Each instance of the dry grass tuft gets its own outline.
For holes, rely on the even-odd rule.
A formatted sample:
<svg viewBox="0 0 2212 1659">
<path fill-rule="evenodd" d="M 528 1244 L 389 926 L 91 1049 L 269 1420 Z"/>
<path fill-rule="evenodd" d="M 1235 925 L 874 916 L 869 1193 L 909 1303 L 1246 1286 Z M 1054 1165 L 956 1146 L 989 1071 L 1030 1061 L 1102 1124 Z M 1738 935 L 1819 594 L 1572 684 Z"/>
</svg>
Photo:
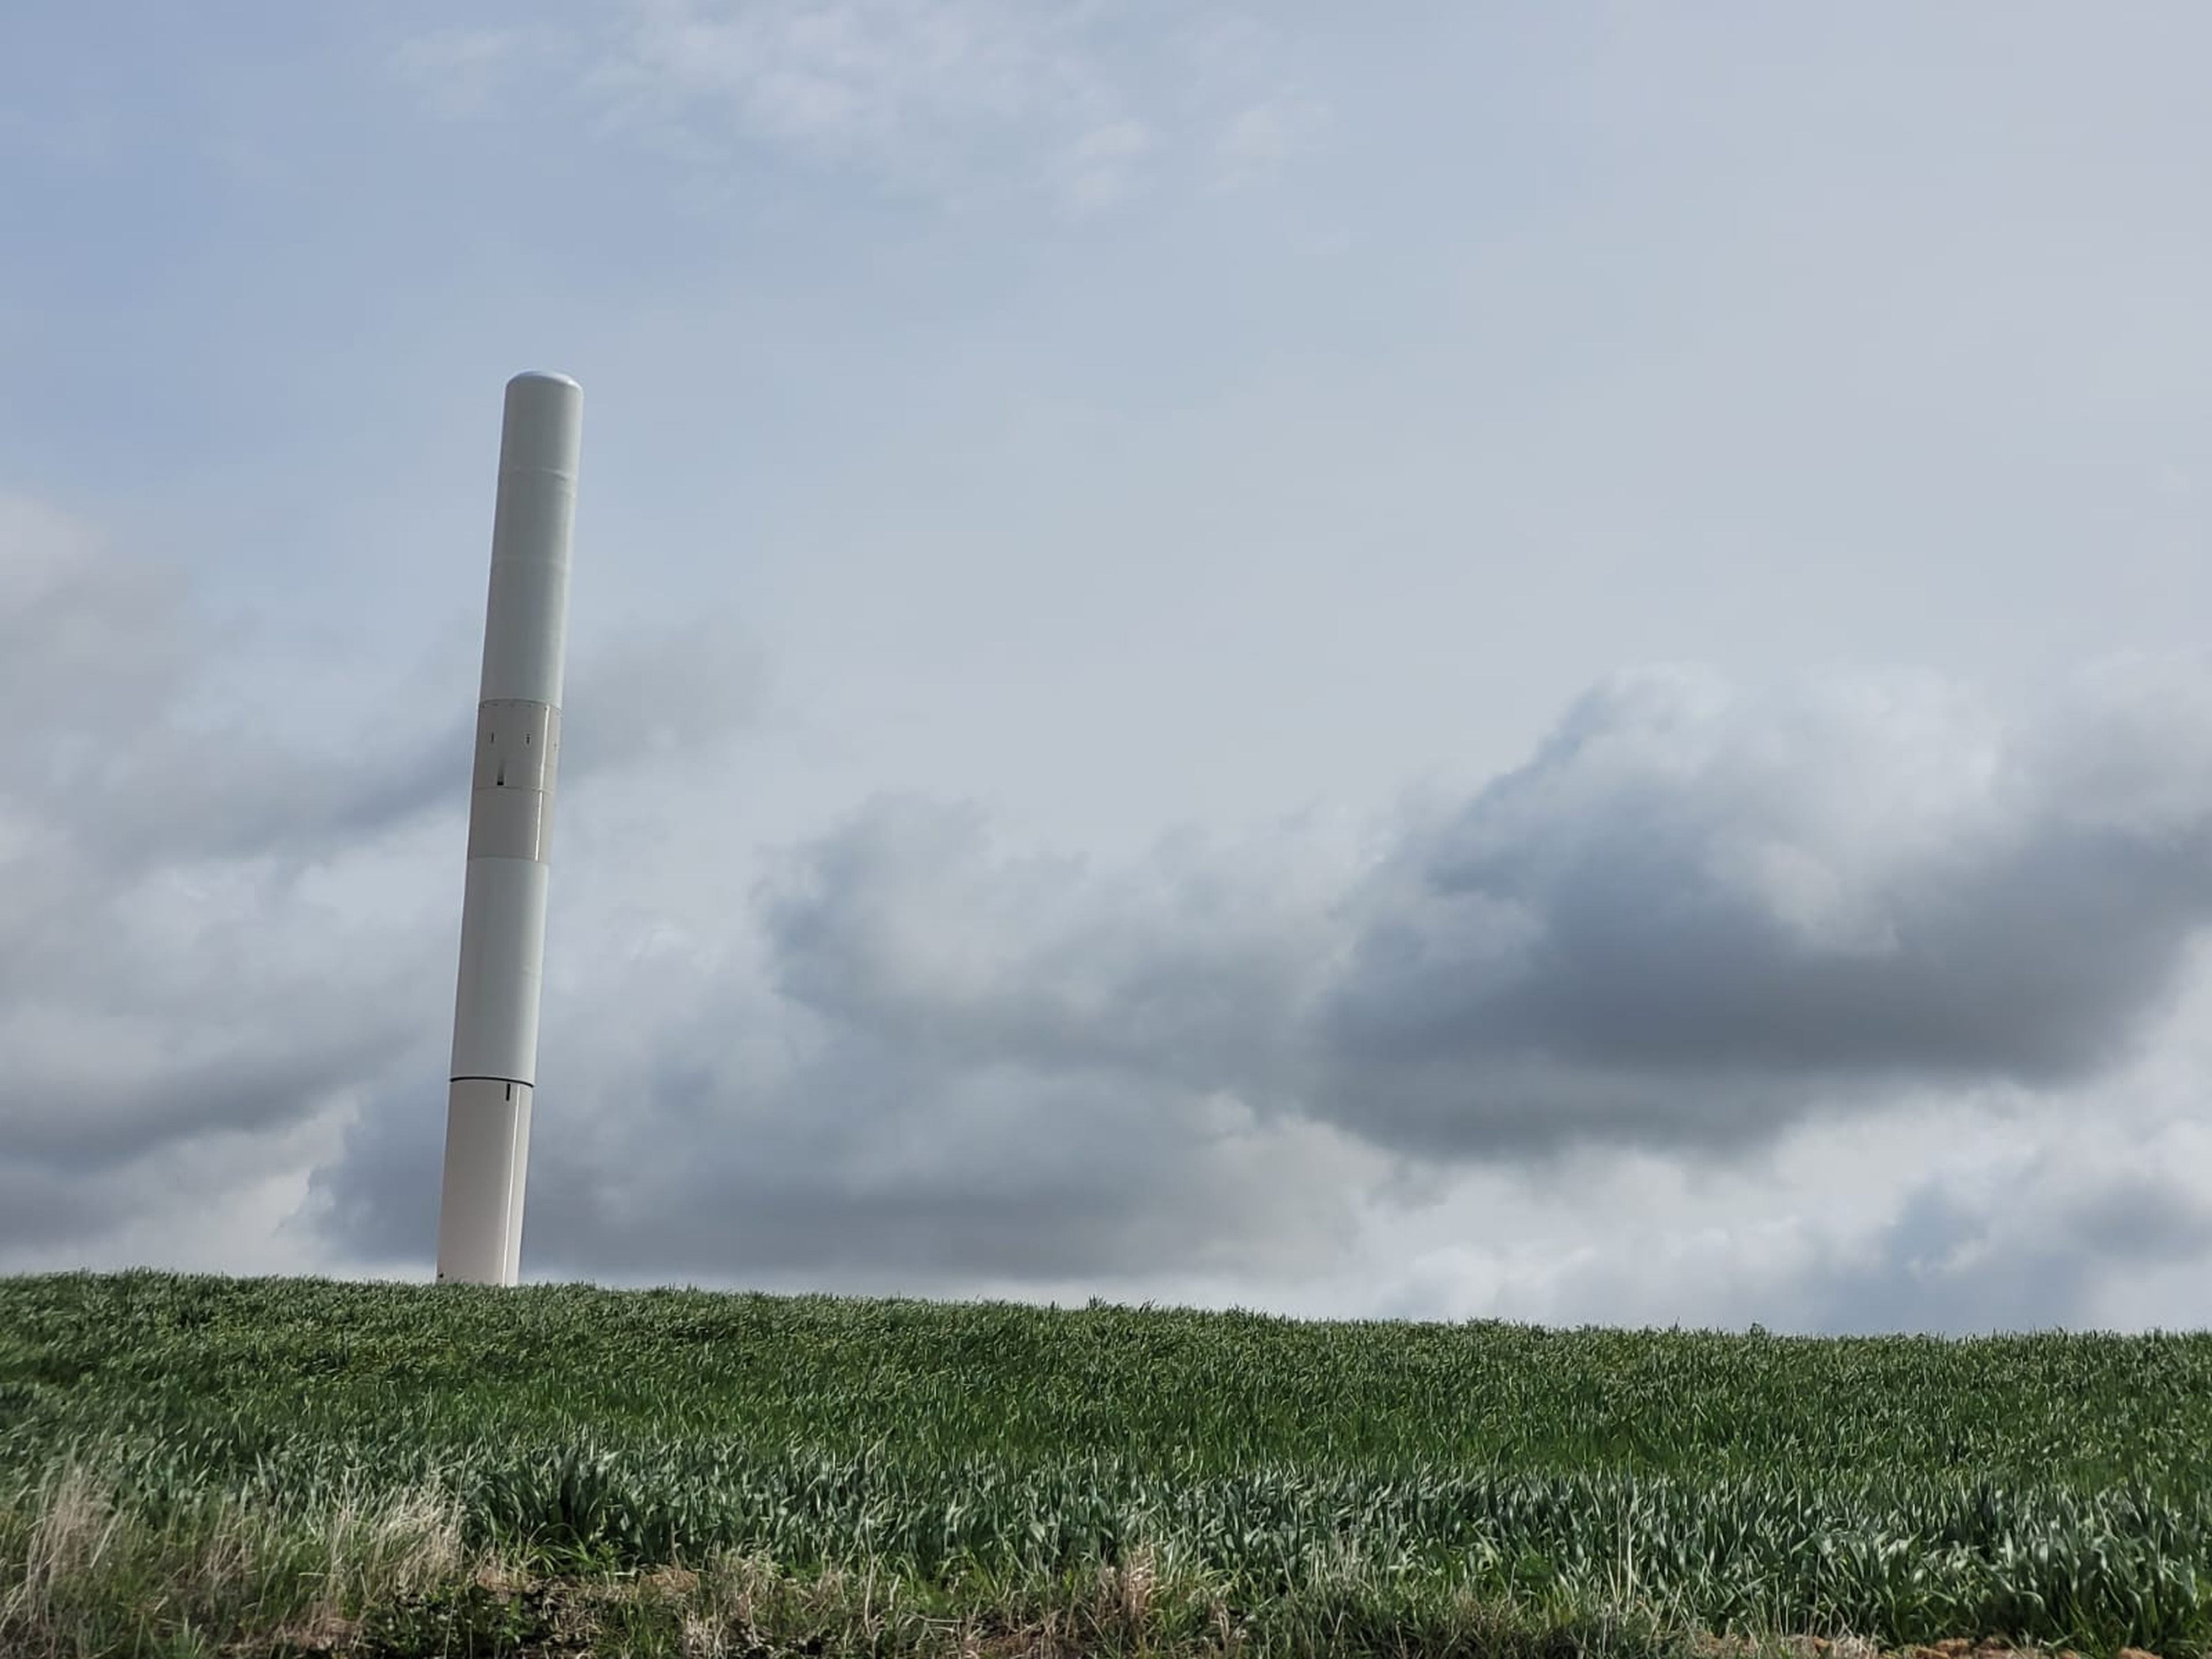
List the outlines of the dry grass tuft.
<svg viewBox="0 0 2212 1659">
<path fill-rule="evenodd" d="M 206 1493 L 170 1511 L 159 1525 L 126 1497 L 112 1471 L 95 1458 L 74 1456 L 52 1466 L 35 1484 L 17 1490 L 0 1515 L 21 1525 L 0 1561 L 0 1638 L 9 1654 L 94 1654 L 139 1640 L 143 1620 L 181 1632 L 253 1628 L 266 1632 L 267 1641 L 313 1651 L 344 1651 L 359 1628 L 358 1609 L 370 1602 L 423 1593 L 460 1577 L 465 1568 L 459 1508 L 451 1494 L 428 1489 L 347 1496 L 318 1511 L 301 1512 L 243 1492 Z"/>
<path fill-rule="evenodd" d="M 0 1630 L 37 1630 L 49 1622 L 72 1588 L 99 1572 L 112 1550 L 125 1518 L 113 1499 L 112 1480 L 90 1463 L 73 1460 L 50 1472 L 31 1498 L 33 1519 L 25 1546 L 20 1577 L 0 1602 Z"/>
</svg>

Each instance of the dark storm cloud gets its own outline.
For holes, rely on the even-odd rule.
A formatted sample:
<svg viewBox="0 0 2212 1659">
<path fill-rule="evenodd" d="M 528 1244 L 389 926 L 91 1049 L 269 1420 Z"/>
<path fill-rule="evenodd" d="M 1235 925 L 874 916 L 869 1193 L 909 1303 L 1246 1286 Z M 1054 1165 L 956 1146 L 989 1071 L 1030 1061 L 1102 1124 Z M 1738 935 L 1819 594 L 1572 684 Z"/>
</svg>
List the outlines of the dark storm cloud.
<svg viewBox="0 0 2212 1659">
<path fill-rule="evenodd" d="M 1313 1030 L 1318 1110 L 1384 1143 L 1443 1155 L 1531 1151 L 1583 1138 L 1654 1144 L 1744 1144 L 1803 1117 L 1911 1084 L 2075 1084 L 2119 1062 L 2177 986 L 2189 943 L 2212 911 L 2212 798 L 2173 791 L 2171 771 L 2212 761 L 2198 668 L 2172 671 L 2165 697 L 2085 689 L 2025 732 L 1938 684 L 1908 681 L 1753 702 L 1698 675 L 1627 676 L 1585 698 L 1528 765 L 1413 830 L 1370 882 L 1349 965 L 1322 999 Z M 2078 785 L 2093 766 L 2107 787 L 2088 795 Z"/>
<path fill-rule="evenodd" d="M 1402 921 L 1381 922 L 1362 937 L 1359 959 L 1334 1008 L 1331 1036 L 1345 1054 L 1388 1063 L 1516 1055 L 1561 1056 L 1647 1075 L 1715 1068 L 1824 1073 L 1888 1068 L 1926 1076 L 2000 1074 L 2053 1082 L 2080 1077 L 2106 1064 L 2167 981 L 2182 945 L 2200 922 L 2211 862 L 2201 832 L 2165 845 L 2113 830 L 2042 823 L 1990 846 L 1974 867 L 1895 876 L 1883 896 L 1890 935 L 1878 949 L 1832 948 L 1802 938 L 1762 897 L 1717 869 L 1704 825 L 1684 831 L 1651 822 L 1650 801 L 1620 799 L 1601 823 L 1546 826 L 1575 838 L 1571 850 L 1531 842 L 1460 859 L 1446 843 L 1423 861 L 1424 909 L 1463 925 L 1460 946 L 1490 935 L 1500 948 L 1481 961 L 1440 957 Z M 1455 828 L 1481 833 L 1480 802 Z"/>
<path fill-rule="evenodd" d="M 1959 814 L 1941 845 L 1913 845 L 1915 810 L 1948 810 L 1951 782 L 1898 802 L 1899 821 L 1839 826 L 1804 821 L 1800 790 L 1819 790 L 1846 767 L 1871 791 L 1892 783 L 1890 766 L 1854 750 L 1865 733 L 1806 725 L 1787 766 L 1743 769 L 1743 751 L 1767 738 L 1765 712 L 1713 712 L 1709 741 L 1671 764 L 1612 747 L 1646 726 L 1646 704 L 1678 690 L 1646 683 L 1591 698 L 1530 765 L 1481 793 L 1401 853 L 1414 890 L 1408 914 L 1371 924 L 1333 1014 L 1340 1047 L 1392 1060 L 1457 1055 L 1559 1055 L 1648 1073 L 1717 1066 L 1766 1071 L 1901 1071 L 2064 1080 L 2100 1068 L 2160 992 L 2212 894 L 2212 822 L 2155 827 L 2078 819 L 2067 797 L 2033 775 L 2005 779 L 1982 814 Z M 1796 914 L 1792 882 L 1826 915 Z"/>
<path fill-rule="evenodd" d="M 49 1170 L 16 1161 L 0 1139 L 0 1247 L 43 1246 L 96 1237 L 129 1218 L 129 1207 L 122 1195 L 101 1183 L 86 1180 L 58 1181 Z"/>
</svg>

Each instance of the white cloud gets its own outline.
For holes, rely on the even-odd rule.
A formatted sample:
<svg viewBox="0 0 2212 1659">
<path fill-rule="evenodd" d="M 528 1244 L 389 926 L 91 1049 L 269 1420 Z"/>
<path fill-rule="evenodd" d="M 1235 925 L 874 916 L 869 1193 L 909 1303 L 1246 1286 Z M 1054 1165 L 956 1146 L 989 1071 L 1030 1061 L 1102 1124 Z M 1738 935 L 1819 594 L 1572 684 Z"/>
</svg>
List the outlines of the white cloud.
<svg viewBox="0 0 2212 1659">
<path fill-rule="evenodd" d="M 1310 143 L 1326 112 L 1317 99 L 1268 82 L 1274 34 L 1232 12 L 1210 13 L 1162 30 L 1130 9 L 1076 0 L 635 0 L 585 48 L 553 30 L 452 29 L 408 42 L 395 58 L 401 73 L 444 115 L 483 114 L 526 68 L 579 59 L 575 76 L 602 111 L 601 129 L 639 138 L 696 168 L 717 169 L 744 146 L 763 146 L 815 165 L 854 169 L 904 190 L 956 201 L 1002 191 L 1051 197 L 1080 216 L 1129 199 L 1137 192 L 1139 163 L 1235 185 L 1260 180 Z"/>
<path fill-rule="evenodd" d="M 1069 205 L 1079 213 L 1104 208 L 1128 196 L 1133 187 L 1135 164 L 1157 147 L 1154 137 L 1141 123 L 1126 120 L 1104 125 L 1083 135 L 1072 147 L 1066 189 Z"/>
<path fill-rule="evenodd" d="M 1319 100 L 1301 93 L 1285 90 L 1244 107 L 1227 121 L 1214 142 L 1212 158 L 1215 183 L 1222 188 L 1237 188 L 1263 183 L 1274 177 L 1290 160 L 1317 146 L 1328 119 L 1328 109 Z"/>
<path fill-rule="evenodd" d="M 592 80 L 625 125 L 699 127 L 720 118 L 739 132 L 821 159 L 855 161 L 902 182 L 947 190 L 981 162 L 976 147 L 984 140 L 1026 142 L 1070 124 L 1091 125 L 1117 116 L 1121 102 L 1086 46 L 1090 8 L 1054 0 L 751 0 L 744 5 L 706 0 L 641 0 Z"/>
</svg>

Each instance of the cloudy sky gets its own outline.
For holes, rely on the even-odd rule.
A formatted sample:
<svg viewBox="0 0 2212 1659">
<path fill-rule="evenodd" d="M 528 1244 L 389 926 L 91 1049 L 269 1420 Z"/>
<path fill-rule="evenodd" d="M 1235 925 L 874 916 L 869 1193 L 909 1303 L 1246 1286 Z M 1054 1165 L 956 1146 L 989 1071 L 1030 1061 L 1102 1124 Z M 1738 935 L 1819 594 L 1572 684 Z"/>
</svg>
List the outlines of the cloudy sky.
<svg viewBox="0 0 2212 1659">
<path fill-rule="evenodd" d="M 1251 1306 L 1301 1314 L 1875 1330 L 2203 1325 L 2212 1302 L 2212 290 L 2210 14 L 2195 3 L 1346 5 L 1201 0 L 605 0 L 568 4 L 29 4 L 0 16 L 0 1272 L 131 1265 L 426 1279 L 431 1271 L 501 385 L 527 367 L 572 373 L 587 393 L 526 1278 Z"/>
</svg>

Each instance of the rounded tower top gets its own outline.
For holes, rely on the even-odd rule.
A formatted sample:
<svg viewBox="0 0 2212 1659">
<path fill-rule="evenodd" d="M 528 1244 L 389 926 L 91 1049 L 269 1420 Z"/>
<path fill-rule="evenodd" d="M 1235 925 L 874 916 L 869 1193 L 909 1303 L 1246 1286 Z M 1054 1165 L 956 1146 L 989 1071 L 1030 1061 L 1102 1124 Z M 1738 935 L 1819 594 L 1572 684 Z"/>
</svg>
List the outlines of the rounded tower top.
<svg viewBox="0 0 2212 1659">
<path fill-rule="evenodd" d="M 530 382 L 550 382 L 578 391 L 581 390 L 580 383 L 572 377 L 566 374 L 550 371 L 529 370 L 515 374 L 507 384 L 511 386 Z"/>
</svg>

